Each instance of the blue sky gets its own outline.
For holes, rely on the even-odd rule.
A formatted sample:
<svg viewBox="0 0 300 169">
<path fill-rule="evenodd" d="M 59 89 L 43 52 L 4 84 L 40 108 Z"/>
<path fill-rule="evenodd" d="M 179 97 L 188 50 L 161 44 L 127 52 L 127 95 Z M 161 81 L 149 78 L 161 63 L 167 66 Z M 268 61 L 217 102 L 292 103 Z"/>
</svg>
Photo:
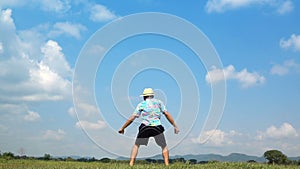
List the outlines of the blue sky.
<svg viewBox="0 0 300 169">
<path fill-rule="evenodd" d="M 116 133 L 141 99 L 139 96 L 144 87 L 153 87 L 157 97 L 165 102 L 169 111 L 175 118 L 182 132 L 178 135 L 173 135 L 171 126 L 163 119 L 171 155 L 198 154 L 215 153 L 225 155 L 236 152 L 260 156 L 268 149 L 277 149 L 290 156 L 299 156 L 300 126 L 300 102 L 300 25 L 298 21 L 300 2 L 293 0 L 219 0 L 191 1 L 132 0 L 128 1 L 54 0 L 41 1 L 33 0 L 21 1 L 1 0 L 0 5 L 0 146 L 1 152 L 11 151 L 17 154 L 24 153 L 28 155 L 39 156 L 49 153 L 54 156 L 69 155 L 104 157 L 128 156 L 136 134 L 138 122 L 127 128 L 124 137 Z M 141 18 L 138 22 L 132 22 L 126 27 L 117 27 L 117 31 L 102 35 L 103 28 L 110 28 L 126 20 L 145 12 L 154 12 L 164 17 L 170 17 L 181 23 L 176 27 L 169 27 L 174 23 L 154 25 L 152 29 L 167 28 L 171 31 L 177 30 L 178 34 L 189 37 L 200 48 L 208 44 L 207 55 L 200 56 L 192 50 L 189 45 L 173 37 L 146 33 L 121 39 L 111 49 L 101 45 L 115 38 L 118 33 L 129 32 L 148 24 L 150 32 L 154 21 Z M 152 140 L 148 148 L 141 148 L 140 156 L 154 155 L 161 152 Z M 201 41 L 198 36 L 183 28 L 191 24 L 207 38 Z M 221 64 L 206 64 L 205 59 L 212 60 L 217 56 Z M 91 62 L 90 55 L 98 59 L 103 55 L 102 62 Z M 217 98 L 222 101 L 218 104 L 211 104 L 217 91 Z M 213 114 L 214 108 L 223 106 L 223 110 Z M 214 125 L 210 129 L 205 128 L 205 121 Z M 219 93 L 219 88 L 226 81 L 226 88 Z M 208 53 L 213 47 L 216 53 Z M 226 97 L 222 97 L 222 92 L 226 93 Z M 207 137 L 205 144 L 202 139 Z"/>
</svg>

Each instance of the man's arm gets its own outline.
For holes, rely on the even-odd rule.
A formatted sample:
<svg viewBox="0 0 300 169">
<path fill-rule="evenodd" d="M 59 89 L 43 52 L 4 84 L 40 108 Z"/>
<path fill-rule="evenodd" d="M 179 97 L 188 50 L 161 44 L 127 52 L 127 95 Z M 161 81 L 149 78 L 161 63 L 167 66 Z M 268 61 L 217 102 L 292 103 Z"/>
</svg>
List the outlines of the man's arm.
<svg viewBox="0 0 300 169">
<path fill-rule="evenodd" d="M 164 111 L 164 114 L 169 122 L 171 123 L 172 126 L 173 124 L 174 129 L 174 133 L 177 134 L 179 133 L 179 129 L 176 124 L 173 118 L 169 112 L 168 111 Z"/>
<path fill-rule="evenodd" d="M 130 117 L 125 123 L 119 131 L 118 131 L 120 134 L 124 134 L 125 130 L 124 132 L 125 128 L 127 128 L 135 119 L 137 117 L 133 115 L 131 116 Z"/>
</svg>

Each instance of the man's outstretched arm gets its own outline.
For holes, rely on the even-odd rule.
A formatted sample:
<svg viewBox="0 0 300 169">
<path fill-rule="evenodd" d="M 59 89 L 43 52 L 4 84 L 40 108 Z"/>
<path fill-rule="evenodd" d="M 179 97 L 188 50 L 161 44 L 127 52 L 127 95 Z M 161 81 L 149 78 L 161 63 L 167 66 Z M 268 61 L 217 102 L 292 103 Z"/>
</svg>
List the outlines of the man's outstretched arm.
<svg viewBox="0 0 300 169">
<path fill-rule="evenodd" d="M 125 128 L 126 128 L 135 120 L 136 116 L 133 115 L 129 117 L 129 118 L 118 132 L 121 134 L 124 134 L 125 130 Z"/>
<path fill-rule="evenodd" d="M 165 115 L 167 119 L 171 124 L 174 128 L 174 133 L 177 134 L 179 133 L 179 129 L 174 120 L 170 113 L 167 111 L 165 111 L 164 114 Z"/>
</svg>

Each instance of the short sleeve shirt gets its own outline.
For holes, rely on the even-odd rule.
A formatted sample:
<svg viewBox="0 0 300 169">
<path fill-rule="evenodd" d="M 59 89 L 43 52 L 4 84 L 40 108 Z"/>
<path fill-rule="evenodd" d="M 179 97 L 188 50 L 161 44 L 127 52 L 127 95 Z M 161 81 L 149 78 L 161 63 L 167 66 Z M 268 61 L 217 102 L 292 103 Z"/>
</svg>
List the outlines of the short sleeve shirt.
<svg viewBox="0 0 300 169">
<path fill-rule="evenodd" d="M 149 98 L 151 99 L 147 99 L 138 104 L 133 114 L 134 116 L 143 118 L 142 119 L 142 123 L 146 125 L 147 126 L 156 126 L 161 125 L 161 121 L 160 120 L 162 113 L 168 110 L 166 108 L 162 101 L 158 100 L 159 99 Z"/>
</svg>

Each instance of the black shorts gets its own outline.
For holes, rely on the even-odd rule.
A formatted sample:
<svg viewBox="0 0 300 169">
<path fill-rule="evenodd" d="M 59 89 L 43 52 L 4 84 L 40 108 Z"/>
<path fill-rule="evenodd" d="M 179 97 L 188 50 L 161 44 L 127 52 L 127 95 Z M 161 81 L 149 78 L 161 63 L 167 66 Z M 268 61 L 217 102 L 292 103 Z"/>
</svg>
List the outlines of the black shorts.
<svg viewBox="0 0 300 169">
<path fill-rule="evenodd" d="M 164 127 L 162 125 L 154 126 L 146 126 L 145 124 L 141 124 L 139 127 L 139 131 L 135 142 L 136 145 L 147 145 L 150 137 L 154 137 L 155 140 L 158 145 L 162 147 L 166 147 L 166 141 L 163 133 L 164 131 Z"/>
</svg>

